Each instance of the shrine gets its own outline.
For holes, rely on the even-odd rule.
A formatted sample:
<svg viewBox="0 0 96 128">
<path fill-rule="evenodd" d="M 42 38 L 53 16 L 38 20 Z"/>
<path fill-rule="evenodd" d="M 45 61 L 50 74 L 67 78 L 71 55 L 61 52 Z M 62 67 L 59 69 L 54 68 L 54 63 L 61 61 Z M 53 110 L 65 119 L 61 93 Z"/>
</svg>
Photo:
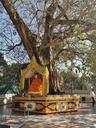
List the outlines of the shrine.
<svg viewBox="0 0 96 128">
<path fill-rule="evenodd" d="M 21 112 L 25 112 L 23 111 L 39 114 L 45 114 L 54 113 L 67 112 L 78 111 L 79 101 L 79 96 L 75 95 L 49 95 L 49 73 L 47 67 L 39 65 L 36 60 L 35 56 L 34 55 L 31 61 L 31 62 L 25 69 L 21 70 L 21 74 L 20 89 L 23 90 L 24 93 L 23 96 L 14 96 L 13 99 L 13 111 Z"/>
</svg>

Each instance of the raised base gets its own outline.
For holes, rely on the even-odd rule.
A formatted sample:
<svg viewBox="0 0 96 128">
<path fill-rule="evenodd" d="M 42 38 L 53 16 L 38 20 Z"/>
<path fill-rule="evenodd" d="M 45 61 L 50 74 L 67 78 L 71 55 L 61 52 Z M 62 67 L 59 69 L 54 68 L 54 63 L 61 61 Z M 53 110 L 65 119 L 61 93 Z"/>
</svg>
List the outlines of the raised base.
<svg viewBox="0 0 96 128">
<path fill-rule="evenodd" d="M 65 112 L 78 111 L 79 100 L 80 98 L 79 96 L 75 96 L 74 94 L 74 96 L 66 95 L 61 96 L 59 95 L 48 95 L 50 96 L 42 97 L 15 97 L 17 96 L 13 97 L 13 110 L 15 111 L 30 112 L 40 114 L 45 114 L 52 113 Z"/>
</svg>

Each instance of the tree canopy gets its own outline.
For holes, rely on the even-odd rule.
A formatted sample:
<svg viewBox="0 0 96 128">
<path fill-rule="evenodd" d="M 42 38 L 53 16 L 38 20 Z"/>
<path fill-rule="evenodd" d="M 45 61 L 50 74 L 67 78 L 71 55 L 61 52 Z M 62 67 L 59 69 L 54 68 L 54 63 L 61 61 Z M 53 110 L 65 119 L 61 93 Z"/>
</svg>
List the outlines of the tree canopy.
<svg viewBox="0 0 96 128">
<path fill-rule="evenodd" d="M 89 54 L 92 50 L 92 47 L 96 40 L 96 37 L 94 33 L 96 33 L 96 1 L 94 0 L 40 0 L 0 0 L 1 2 L 0 9 L 1 15 L 0 13 L 1 19 L 0 24 L 1 28 L 0 33 L 0 42 L 1 46 L 0 51 L 7 53 L 7 54 L 11 52 L 11 58 L 12 56 L 12 49 L 15 54 L 16 51 L 21 51 L 21 54 L 19 53 L 17 57 L 22 55 L 22 60 L 25 58 L 24 49 L 26 49 L 29 58 L 31 58 L 33 54 L 35 55 L 37 60 L 39 64 L 47 65 L 49 69 L 50 75 L 51 76 L 55 73 L 51 73 L 58 68 L 65 67 L 63 68 L 64 70 L 66 66 L 69 70 L 73 70 L 77 69 L 77 72 L 81 72 L 82 74 L 86 74 L 90 71 L 91 73 L 90 67 L 88 64 L 86 65 L 88 58 Z M 49 80 L 52 81 L 52 79 Z M 70 66 L 69 64 L 70 61 Z M 92 67 L 92 62 L 91 65 Z"/>
</svg>

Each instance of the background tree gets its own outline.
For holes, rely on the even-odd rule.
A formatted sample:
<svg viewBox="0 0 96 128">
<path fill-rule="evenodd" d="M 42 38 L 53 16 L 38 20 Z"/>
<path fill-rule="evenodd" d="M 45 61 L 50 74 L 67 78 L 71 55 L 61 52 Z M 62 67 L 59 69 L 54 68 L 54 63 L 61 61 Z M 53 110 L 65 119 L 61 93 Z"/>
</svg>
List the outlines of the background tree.
<svg viewBox="0 0 96 128">
<path fill-rule="evenodd" d="M 2 53 L 0 53 L 0 87 L 2 84 L 2 80 L 4 73 L 5 68 L 7 65 L 6 60 L 5 62 L 4 57 Z"/>
<path fill-rule="evenodd" d="M 73 60 L 77 60 L 78 59 L 84 63 L 85 63 L 84 57 L 86 57 L 86 51 L 82 51 L 82 47 L 80 46 L 85 42 L 81 41 L 84 40 L 87 34 L 87 40 L 89 40 L 89 36 L 90 34 L 88 33 L 96 28 L 96 22 L 95 24 L 96 18 L 95 14 L 96 10 L 95 5 L 96 5 L 96 1 L 92 1 L 86 0 L 85 1 L 81 0 L 32 0 L 26 1 L 18 0 L 0 0 L 2 4 L 7 12 L 11 20 L 11 25 L 14 24 L 14 28 L 10 34 L 10 38 L 6 38 L 5 32 L 2 32 L 1 36 L 8 41 L 6 44 L 9 51 L 14 49 L 17 46 L 23 44 L 31 60 L 33 53 L 36 57 L 38 63 L 40 64 L 47 65 L 49 70 L 50 75 L 49 79 L 50 85 L 50 92 L 52 93 L 54 90 L 55 83 L 54 82 L 54 69 L 57 70 L 54 66 L 64 59 L 65 61 L 69 56 L 69 60 L 71 60 L 71 64 L 74 65 Z M 13 42 L 13 35 L 17 36 L 17 31 L 18 33 L 20 38 L 20 43 L 16 44 L 18 43 Z M 56 45 L 58 45 L 58 44 L 62 46 L 56 49 Z M 2 50 L 6 51 L 6 48 Z M 16 40 L 16 36 L 14 39 Z M 59 60 L 58 62 L 58 58 L 60 58 Z M 84 35 L 84 37 L 81 36 Z M 93 42 L 92 39 L 91 42 Z M 68 57 L 66 57 L 67 54 Z M 78 40 L 80 41 L 75 41 Z"/>
<path fill-rule="evenodd" d="M 20 70 L 22 66 L 20 65 L 22 64 L 14 64 L 14 63 L 11 65 L 7 65 L 5 69 L 4 67 L 3 74 L 4 75 L 0 77 L 0 86 L 11 86 L 12 85 L 19 86 L 20 80 Z"/>
</svg>

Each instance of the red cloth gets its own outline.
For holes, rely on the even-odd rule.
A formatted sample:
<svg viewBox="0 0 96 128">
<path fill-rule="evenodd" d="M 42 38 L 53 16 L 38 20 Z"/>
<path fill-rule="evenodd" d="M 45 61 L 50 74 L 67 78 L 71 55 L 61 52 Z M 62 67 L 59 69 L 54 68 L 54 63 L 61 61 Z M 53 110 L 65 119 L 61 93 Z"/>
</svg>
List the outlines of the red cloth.
<svg viewBox="0 0 96 128">
<path fill-rule="evenodd" d="M 42 95 L 42 80 L 38 78 L 34 78 L 32 81 L 32 82 L 27 92 L 27 94 L 31 92 L 40 92 Z"/>
</svg>

